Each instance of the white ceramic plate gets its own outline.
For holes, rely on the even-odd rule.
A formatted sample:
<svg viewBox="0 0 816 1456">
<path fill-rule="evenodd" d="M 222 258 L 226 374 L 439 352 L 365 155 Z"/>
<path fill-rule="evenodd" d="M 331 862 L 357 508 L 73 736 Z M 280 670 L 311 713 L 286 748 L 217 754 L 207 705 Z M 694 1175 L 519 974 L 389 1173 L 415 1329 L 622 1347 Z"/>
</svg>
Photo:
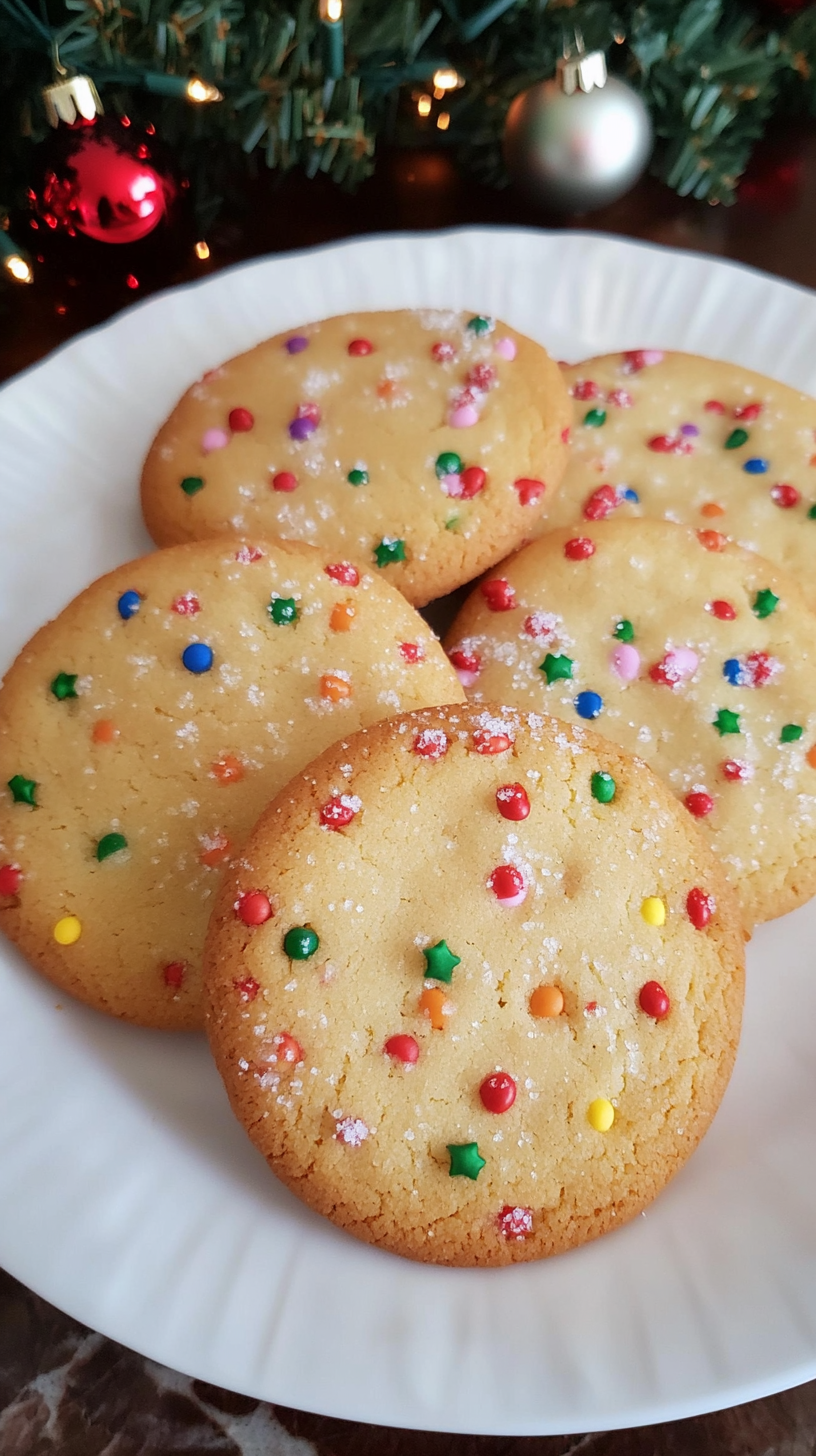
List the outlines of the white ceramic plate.
<svg viewBox="0 0 816 1456">
<path fill-rule="evenodd" d="M 648 1214 L 591 1246 L 543 1263 L 496 1271 L 457 1271 L 414 1265 L 357 1243 L 305 1209 L 276 1182 L 233 1119 L 202 1039 L 129 1030 L 58 996 L 6 946 L 0 947 L 0 1263 L 35 1290 L 85 1323 L 172 1367 L 238 1391 L 320 1413 L 416 1428 L 511 1435 L 587 1431 L 681 1417 L 757 1397 L 816 1376 L 816 903 L 758 932 L 751 946 L 744 1036 L 732 1084 L 709 1137 Z M 139 467 L 153 433 L 185 387 L 206 369 L 278 330 L 347 309 L 435 306 L 494 312 L 567 359 L 630 346 L 671 346 L 736 360 L 816 393 L 816 296 L 766 277 L 712 260 L 590 235 L 476 230 L 379 238 L 254 263 L 149 301 L 77 340 L 0 392 L 0 669 L 38 626 L 99 573 L 150 548 L 136 504 Z"/>
</svg>

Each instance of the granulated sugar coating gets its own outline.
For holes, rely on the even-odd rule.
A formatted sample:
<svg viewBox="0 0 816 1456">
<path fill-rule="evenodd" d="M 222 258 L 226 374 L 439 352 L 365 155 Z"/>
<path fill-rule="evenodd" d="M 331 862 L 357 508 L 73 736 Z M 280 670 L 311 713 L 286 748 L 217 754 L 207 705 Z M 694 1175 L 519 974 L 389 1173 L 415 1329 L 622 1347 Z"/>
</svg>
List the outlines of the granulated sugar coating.
<svg viewBox="0 0 816 1456">
<path fill-rule="evenodd" d="M 263 806 L 294 773 L 341 734 L 405 709 L 462 699 L 462 690 L 433 633 L 399 593 L 377 576 L 302 545 L 224 540 L 171 548 L 119 568 L 90 587 L 25 646 L 0 692 L 0 928 L 57 984 L 100 1009 L 141 1024 L 178 1029 L 202 1025 L 200 961 L 206 923 L 220 879 Z M 356 800 L 344 790 L 329 814 L 353 813 Z M 245 905 L 249 923 L 263 923 L 263 899 Z"/>
<path fill-rule="evenodd" d="M 572 405 L 559 369 L 541 346 L 496 320 L 447 310 L 403 311 L 341 316 L 280 335 L 210 372 L 186 393 L 153 443 L 143 471 L 142 502 L 148 528 L 159 546 L 222 534 L 254 532 L 310 543 L 384 576 L 418 606 L 458 587 L 517 547 L 547 510 L 565 468 Z"/>
<path fill-rule="evenodd" d="M 496 1265 L 542 1257 L 595 1237 L 644 1209 L 693 1150 L 720 1102 L 736 1053 L 743 991 L 743 939 L 735 897 L 693 821 L 650 770 L 586 729 L 493 704 L 428 710 L 401 716 L 337 743 L 283 790 L 256 826 L 223 888 L 208 933 L 205 970 L 209 1037 L 235 1112 L 273 1169 L 304 1201 L 359 1238 L 415 1259 L 455 1265 Z M 264 894 L 273 914 L 256 926 L 240 914 L 246 896 Z M 338 826 L 325 810 L 344 795 L 354 795 L 354 814 Z M 614 798 L 602 804 L 592 790 L 598 773 L 614 780 Z"/>
</svg>

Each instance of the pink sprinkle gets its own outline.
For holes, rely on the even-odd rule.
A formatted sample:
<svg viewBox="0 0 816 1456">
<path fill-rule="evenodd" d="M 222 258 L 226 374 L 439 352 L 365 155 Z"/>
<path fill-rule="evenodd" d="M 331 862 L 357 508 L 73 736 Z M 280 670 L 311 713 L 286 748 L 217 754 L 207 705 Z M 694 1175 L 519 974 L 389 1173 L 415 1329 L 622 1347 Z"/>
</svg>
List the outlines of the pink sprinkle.
<svg viewBox="0 0 816 1456">
<path fill-rule="evenodd" d="M 194 592 L 188 592 L 175 599 L 171 605 L 171 610 L 182 616 L 195 616 L 201 609 L 200 601 Z"/>
<path fill-rule="evenodd" d="M 455 668 L 456 674 L 462 687 L 466 689 L 474 685 L 478 678 L 479 672 L 459 668 Z"/>
<path fill-rule="evenodd" d="M 470 427 L 478 423 L 479 417 L 478 412 L 473 404 L 463 404 L 456 408 L 449 414 L 448 421 L 449 426 L 453 428 L 465 428 Z"/>
<path fill-rule="evenodd" d="M 620 408 L 628 408 L 633 407 L 634 401 L 630 393 L 626 389 L 618 388 L 610 392 L 607 397 L 608 402 Z"/>
<path fill-rule="evenodd" d="M 515 359 L 517 352 L 517 347 L 515 342 L 509 337 L 504 337 L 495 341 L 494 350 L 501 358 L 510 361 Z"/>
<path fill-rule="evenodd" d="M 507 1205 L 503 1208 L 497 1219 L 499 1228 L 505 1239 L 517 1241 L 522 1240 L 533 1231 L 533 1212 L 531 1208 Z"/>
<path fill-rule="evenodd" d="M 354 1147 L 360 1146 L 370 1134 L 370 1130 L 361 1119 L 348 1116 L 337 1121 L 336 1126 L 335 1138 L 347 1146 Z"/>
<path fill-rule="evenodd" d="M 463 489 L 462 485 L 461 478 L 458 474 L 450 474 L 440 478 L 440 485 L 444 493 L 449 497 L 457 498 L 461 497 Z"/>
<path fill-rule="evenodd" d="M 250 564 L 264 558 L 264 553 L 259 547 L 252 547 L 244 545 L 235 554 L 236 561 L 242 564 Z"/>
<path fill-rule="evenodd" d="M 629 644 L 620 644 L 613 649 L 610 658 L 610 666 L 622 681 L 628 682 L 634 680 L 638 675 L 640 667 L 640 655 L 637 649 Z"/>
<path fill-rule="evenodd" d="M 679 680 L 684 680 L 692 677 L 699 664 L 699 658 L 695 651 L 687 647 L 680 647 L 669 650 L 666 656 L 670 660 L 672 670 L 676 673 Z"/>
<path fill-rule="evenodd" d="M 212 428 L 205 431 L 201 441 L 201 450 L 205 455 L 223 448 L 227 446 L 230 442 L 230 435 L 222 429 L 218 428 Z"/>
<path fill-rule="evenodd" d="M 624 370 L 628 373 L 636 373 L 648 366 L 658 364 L 664 360 L 664 352 L 660 350 L 646 350 L 626 351 L 624 355 Z"/>
</svg>

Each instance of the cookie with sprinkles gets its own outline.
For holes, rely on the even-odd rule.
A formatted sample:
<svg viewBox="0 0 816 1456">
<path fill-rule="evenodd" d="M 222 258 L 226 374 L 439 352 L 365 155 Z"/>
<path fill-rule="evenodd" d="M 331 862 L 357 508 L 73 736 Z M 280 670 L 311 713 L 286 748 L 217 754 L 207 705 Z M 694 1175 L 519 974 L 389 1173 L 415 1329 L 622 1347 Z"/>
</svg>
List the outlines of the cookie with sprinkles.
<svg viewBox="0 0 816 1456">
<path fill-rule="evenodd" d="M 738 907 L 719 865 L 687 814 L 650 770 L 586 728 L 494 705 L 443 708 L 402 715 L 338 743 L 287 786 L 262 816 L 223 887 L 207 936 L 205 983 L 209 1037 L 235 1112 L 276 1174 L 309 1205 L 361 1239 L 411 1258 L 451 1265 L 498 1265 L 539 1258 L 579 1244 L 623 1223 L 652 1201 L 698 1143 L 719 1103 L 733 1064 L 741 1015 L 744 946 Z M 352 793 L 360 808 L 339 835 L 324 823 L 324 809 L 341 792 Z M 249 926 L 241 912 L 247 894 L 266 896 L 274 916 Z M 613 796 L 597 794 L 598 780 L 614 784 Z"/>
<path fill-rule="evenodd" d="M 492 577 L 470 595 L 450 630 L 446 643 L 451 660 L 473 701 L 499 697 L 530 710 L 547 710 L 571 722 L 590 719 L 602 734 L 644 759 L 664 778 L 712 844 L 741 900 L 746 928 L 789 911 L 816 894 L 816 635 L 813 616 L 794 578 L 761 557 L 710 535 L 660 521 L 615 519 L 552 531 L 497 568 L 503 591 L 512 595 L 512 610 L 496 612 Z"/>
<path fill-rule="evenodd" d="M 615 516 L 659 517 L 710 532 L 711 541 L 724 537 L 757 551 L 795 576 L 812 607 L 816 607 L 816 575 L 812 566 L 816 540 L 816 400 L 778 382 L 734 364 L 681 353 L 641 350 L 595 357 L 564 368 L 564 376 L 577 410 L 569 465 L 553 508 L 548 514 L 548 528 L 580 522 L 586 525 Z"/>
<path fill-rule="evenodd" d="M 305 764 L 342 734 L 409 708 L 462 699 L 462 690 L 434 635 L 401 595 L 378 575 L 300 544 L 214 540 L 167 549 L 121 567 L 90 586 L 25 646 L 0 687 L 0 927 L 37 968 L 66 990 L 102 1010 L 139 1024 L 176 1029 L 201 1026 L 201 956 L 206 923 L 220 879 L 264 804 Z M 353 790 L 341 787 L 325 807 L 325 822 L 340 834 L 357 812 Z M 259 924 L 270 907 L 256 894 L 241 905 L 245 924 Z"/>
<path fill-rule="evenodd" d="M 210 372 L 188 390 L 152 444 L 142 475 L 142 506 L 149 531 L 160 546 L 229 533 L 256 533 L 304 541 L 381 574 L 418 606 L 465 583 L 518 546 L 545 512 L 564 472 L 573 408 L 559 369 L 539 344 L 494 319 L 467 313 L 405 310 L 340 316 L 281 334 Z"/>
</svg>

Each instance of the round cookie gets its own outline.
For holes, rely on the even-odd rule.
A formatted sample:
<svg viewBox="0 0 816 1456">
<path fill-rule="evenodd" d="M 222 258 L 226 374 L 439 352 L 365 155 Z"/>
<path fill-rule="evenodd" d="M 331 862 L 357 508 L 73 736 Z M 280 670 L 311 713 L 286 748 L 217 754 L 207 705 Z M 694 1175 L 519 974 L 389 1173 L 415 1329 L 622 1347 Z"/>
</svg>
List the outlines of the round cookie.
<svg viewBox="0 0 816 1456">
<path fill-rule="evenodd" d="M 221 540 L 171 548 L 120 567 L 88 588 L 24 647 L 0 690 L 0 927 L 36 967 L 60 986 L 97 1008 L 133 1022 L 174 1030 L 202 1024 L 200 962 L 207 919 L 220 878 L 264 804 L 305 764 L 340 735 L 404 709 L 463 698 L 462 690 L 432 633 L 399 593 L 381 579 L 304 546 Z"/>
<path fill-rule="evenodd" d="M 208 1034 L 234 1110 L 275 1173 L 303 1200 L 361 1239 L 413 1258 L 451 1265 L 500 1265 L 559 1252 L 618 1226 L 651 1201 L 697 1144 L 718 1105 L 734 1061 L 742 1003 L 743 940 L 736 900 L 695 825 L 650 770 L 589 731 L 511 708 L 452 707 L 403 715 L 337 744 L 281 793 L 260 819 L 221 895 L 208 932 L 205 970 Z M 242 906 L 261 893 L 273 914 L 262 926 L 246 926 Z M 354 795 L 355 812 L 341 828 L 333 820 L 333 806 L 344 793 Z M 612 802 L 599 802 L 594 785 L 615 782 Z"/>
<path fill-rule="evenodd" d="M 445 645 L 473 701 L 500 697 L 524 707 L 550 711 L 569 720 L 594 720 L 598 731 L 644 759 L 666 780 L 708 836 L 740 898 L 746 927 L 789 911 L 816 893 L 816 624 L 794 580 L 754 553 L 670 523 L 619 520 L 556 530 L 521 551 L 471 594 L 452 626 Z"/>
<path fill-rule="evenodd" d="M 142 503 L 147 527 L 160 546 L 234 532 L 249 532 L 305 541 L 382 574 L 417 606 L 454 589 L 517 547 L 543 512 L 565 469 L 572 408 L 560 371 L 541 346 L 491 318 L 451 312 L 403 311 L 342 316 L 285 332 L 210 372 L 186 393 L 152 444 L 142 475 Z"/>
<path fill-rule="evenodd" d="M 612 515 L 660 517 L 696 528 L 713 530 L 762 555 L 794 574 L 812 607 L 816 608 L 816 574 L 812 568 L 816 542 L 816 399 L 737 365 L 686 354 L 645 350 L 594 357 L 562 370 L 577 408 L 570 461 L 548 521 L 547 530 L 583 520 L 589 523 Z"/>
</svg>

